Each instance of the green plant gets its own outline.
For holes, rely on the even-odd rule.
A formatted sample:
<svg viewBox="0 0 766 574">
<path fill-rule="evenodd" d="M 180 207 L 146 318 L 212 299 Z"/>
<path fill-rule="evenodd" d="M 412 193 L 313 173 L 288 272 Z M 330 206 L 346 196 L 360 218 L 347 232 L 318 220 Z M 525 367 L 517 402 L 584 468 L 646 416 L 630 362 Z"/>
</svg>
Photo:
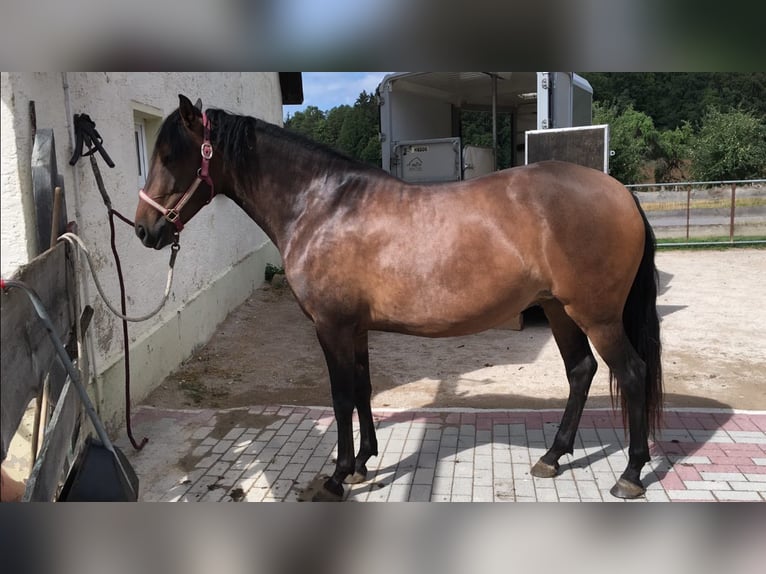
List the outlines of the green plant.
<svg viewBox="0 0 766 574">
<path fill-rule="evenodd" d="M 691 145 L 694 135 L 690 122 L 684 122 L 680 128 L 658 132 L 656 143 L 655 156 L 657 160 L 654 172 L 655 182 L 668 182 L 687 179 L 684 170 L 684 163 L 689 157 L 691 153 Z"/>
<path fill-rule="evenodd" d="M 265 267 L 265 281 L 270 282 L 273 278 L 275 274 L 284 274 L 284 267 L 274 265 L 268 262 Z"/>
<path fill-rule="evenodd" d="M 766 176 L 766 126 L 761 118 L 750 112 L 739 109 L 727 112 L 711 107 L 706 114 L 692 148 L 692 173 L 695 178 L 701 180 L 717 180 L 758 178 Z"/>
<path fill-rule="evenodd" d="M 594 102 L 593 115 L 593 124 L 609 124 L 610 136 L 610 149 L 616 153 L 610 159 L 610 174 L 624 184 L 638 183 L 641 178 L 643 166 L 655 148 L 658 136 L 651 117 L 636 110 L 630 105 L 621 110 L 615 105 L 604 105 Z"/>
</svg>

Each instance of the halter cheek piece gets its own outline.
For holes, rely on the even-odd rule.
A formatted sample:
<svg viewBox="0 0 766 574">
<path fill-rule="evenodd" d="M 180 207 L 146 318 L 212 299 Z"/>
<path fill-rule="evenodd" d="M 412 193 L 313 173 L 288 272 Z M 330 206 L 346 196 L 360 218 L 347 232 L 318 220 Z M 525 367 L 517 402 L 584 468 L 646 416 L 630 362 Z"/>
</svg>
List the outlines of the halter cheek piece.
<svg viewBox="0 0 766 574">
<path fill-rule="evenodd" d="M 139 190 L 139 198 L 144 201 L 159 211 L 167 221 L 174 225 L 178 234 L 184 228 L 184 224 L 180 217 L 180 213 L 185 204 L 189 201 L 194 193 L 202 182 L 206 183 L 210 190 L 210 196 L 206 202 L 207 205 L 212 200 L 215 195 L 214 185 L 209 173 L 209 162 L 213 155 L 213 149 L 210 139 L 210 123 L 204 111 L 202 117 L 204 129 L 204 138 L 200 150 L 202 159 L 201 166 L 197 171 L 197 176 L 195 180 L 189 187 L 184 194 L 172 208 L 166 208 L 146 194 L 143 189 Z"/>
</svg>

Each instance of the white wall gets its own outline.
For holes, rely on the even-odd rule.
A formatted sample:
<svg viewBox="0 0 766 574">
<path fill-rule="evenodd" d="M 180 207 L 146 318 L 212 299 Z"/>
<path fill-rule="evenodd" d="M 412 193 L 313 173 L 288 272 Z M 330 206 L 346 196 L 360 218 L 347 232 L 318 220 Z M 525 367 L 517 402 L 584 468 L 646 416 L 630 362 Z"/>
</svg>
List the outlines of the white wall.
<svg viewBox="0 0 766 574">
<path fill-rule="evenodd" d="M 106 209 L 97 190 L 89 161 L 84 157 L 73 168 L 67 164 L 72 153 L 64 78 L 68 84 L 71 114 L 86 113 L 92 118 L 116 167 L 111 169 L 99 158 L 99 165 L 114 208 L 132 220 L 138 202 L 135 145 L 133 133 L 134 110 L 166 116 L 177 107 L 180 92 L 194 101 L 200 96 L 205 107 L 217 107 L 281 124 L 282 112 L 278 73 L 3 73 L 2 78 L 2 271 L 5 277 L 35 254 L 30 159 L 32 145 L 28 111 L 30 99 L 35 101 L 38 128 L 53 128 L 56 141 L 58 171 L 64 175 L 68 218 L 77 222 L 80 236 L 91 250 L 102 285 L 113 304 L 119 308 L 119 285 L 109 242 L 110 234 Z M 278 254 L 263 232 L 229 200 L 220 196 L 198 214 L 182 232 L 171 297 L 159 315 L 144 323 L 130 323 L 131 369 L 134 402 L 141 399 L 198 346 L 207 341 L 218 323 L 262 282 L 265 262 L 278 262 Z M 96 310 L 89 334 L 92 368 L 98 373 L 96 393 L 107 423 L 118 423 L 123 407 L 122 323 L 106 309 L 89 277 L 83 302 Z M 157 252 L 143 247 L 130 226 L 116 220 L 118 248 L 126 281 L 129 315 L 143 314 L 155 307 L 163 294 L 170 248 Z"/>
</svg>

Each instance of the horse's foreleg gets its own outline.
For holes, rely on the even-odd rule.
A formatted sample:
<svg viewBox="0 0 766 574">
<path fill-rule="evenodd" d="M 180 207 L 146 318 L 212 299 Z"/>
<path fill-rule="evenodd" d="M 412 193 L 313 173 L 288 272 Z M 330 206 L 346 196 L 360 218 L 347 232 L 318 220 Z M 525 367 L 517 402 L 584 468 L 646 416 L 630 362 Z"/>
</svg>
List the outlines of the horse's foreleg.
<svg viewBox="0 0 766 574">
<path fill-rule="evenodd" d="M 368 473 L 366 464 L 370 457 L 378 454 L 376 433 L 371 410 L 371 387 L 369 365 L 368 338 L 367 331 L 356 337 L 354 353 L 355 357 L 354 386 L 354 399 L 360 423 L 360 448 L 355 460 L 354 473 L 346 478 L 346 482 L 351 484 L 362 482 L 366 479 Z"/>
<path fill-rule="evenodd" d="M 536 477 L 547 478 L 555 476 L 559 467 L 558 459 L 565 453 L 572 454 L 576 434 L 592 381 L 597 369 L 597 363 L 592 353 L 585 334 L 565 312 L 562 305 L 557 301 L 543 303 L 543 308 L 549 321 L 554 337 L 563 359 L 570 388 L 568 401 L 552 446 L 532 468 L 531 473 Z"/>
<path fill-rule="evenodd" d="M 338 452 L 335 472 L 324 484 L 324 489 L 339 501 L 344 494 L 343 483 L 346 477 L 354 472 L 355 465 L 352 420 L 354 404 L 354 381 L 355 377 L 354 338 L 353 328 L 347 327 L 329 326 L 317 324 L 317 335 L 325 356 L 329 372 L 333 405 L 338 435 Z"/>
</svg>

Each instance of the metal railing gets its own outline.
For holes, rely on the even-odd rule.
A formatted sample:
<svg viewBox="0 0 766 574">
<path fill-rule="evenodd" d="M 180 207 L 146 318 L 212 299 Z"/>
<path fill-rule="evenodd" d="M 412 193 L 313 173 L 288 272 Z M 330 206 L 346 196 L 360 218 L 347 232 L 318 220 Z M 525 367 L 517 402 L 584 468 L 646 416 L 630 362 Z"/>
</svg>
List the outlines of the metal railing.
<svg viewBox="0 0 766 574">
<path fill-rule="evenodd" d="M 695 181 L 668 183 L 635 184 L 625 186 L 636 194 L 656 235 L 658 246 L 666 246 L 740 244 L 766 244 L 766 179 L 747 180 Z"/>
</svg>

